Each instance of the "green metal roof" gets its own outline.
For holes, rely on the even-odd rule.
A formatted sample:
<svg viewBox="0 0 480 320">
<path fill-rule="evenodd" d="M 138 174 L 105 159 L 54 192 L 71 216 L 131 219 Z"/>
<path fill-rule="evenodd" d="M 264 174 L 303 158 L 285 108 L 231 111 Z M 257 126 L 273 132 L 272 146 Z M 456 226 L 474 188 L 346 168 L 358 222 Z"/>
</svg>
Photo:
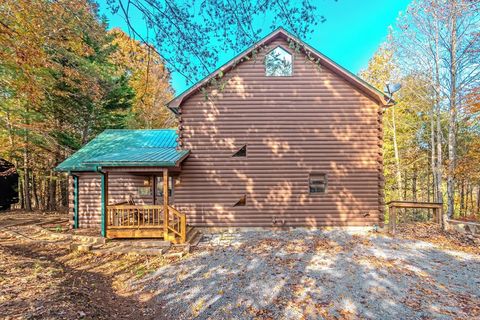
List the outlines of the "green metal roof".
<svg viewBox="0 0 480 320">
<path fill-rule="evenodd" d="M 124 130 L 108 129 L 103 132 L 84 146 L 79 150 L 56 167 L 56 171 L 95 171 L 98 166 L 160 166 L 165 167 L 174 166 L 189 154 L 189 150 L 177 150 L 177 134 L 175 129 L 132 130 Z"/>
<path fill-rule="evenodd" d="M 93 158 L 83 162 L 87 164 L 95 164 L 103 166 L 172 166 L 179 160 L 188 155 L 189 151 L 187 150 L 183 150 L 179 151 L 174 148 L 127 148 L 127 149 Z"/>
</svg>

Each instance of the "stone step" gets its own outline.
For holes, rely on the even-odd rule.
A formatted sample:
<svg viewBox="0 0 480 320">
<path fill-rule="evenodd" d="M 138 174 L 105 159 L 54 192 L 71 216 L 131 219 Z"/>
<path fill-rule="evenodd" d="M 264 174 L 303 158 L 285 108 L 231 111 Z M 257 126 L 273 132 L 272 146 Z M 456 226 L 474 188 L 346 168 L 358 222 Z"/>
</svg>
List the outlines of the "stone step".
<svg viewBox="0 0 480 320">
<path fill-rule="evenodd" d="M 116 245 L 120 247 L 141 248 L 168 248 L 172 245 L 170 241 L 158 240 L 135 240 L 131 239 L 133 240 L 120 240 L 110 241 L 110 243 L 114 243 Z"/>
<path fill-rule="evenodd" d="M 200 232 L 197 232 L 195 236 L 190 240 L 188 241 L 192 247 L 194 247 L 198 245 L 198 244 L 201 240 L 203 236 Z"/>
<path fill-rule="evenodd" d="M 122 246 L 123 247 L 115 246 L 115 247 L 104 249 L 101 248 L 97 250 L 91 251 L 96 254 L 111 253 L 132 254 L 144 255 L 153 256 L 163 255 L 167 250 L 166 248 L 137 248 Z"/>
<path fill-rule="evenodd" d="M 193 238 L 199 231 L 196 229 L 192 227 L 189 227 L 187 230 L 187 232 L 186 237 L 188 243 L 189 239 Z"/>
</svg>

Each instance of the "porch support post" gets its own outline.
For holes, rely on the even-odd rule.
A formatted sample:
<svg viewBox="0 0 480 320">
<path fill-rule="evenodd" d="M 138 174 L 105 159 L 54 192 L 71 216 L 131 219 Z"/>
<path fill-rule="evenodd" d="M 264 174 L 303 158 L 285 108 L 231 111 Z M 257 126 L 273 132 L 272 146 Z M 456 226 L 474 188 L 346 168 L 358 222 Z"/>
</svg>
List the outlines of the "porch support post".
<svg viewBox="0 0 480 320">
<path fill-rule="evenodd" d="M 101 177 L 101 233 L 103 237 L 106 237 L 106 209 L 108 202 L 108 174 L 100 171 Z"/>
<path fill-rule="evenodd" d="M 169 224 L 168 220 L 169 216 L 168 211 L 168 169 L 164 167 L 163 172 L 163 194 L 164 224 L 164 240 L 168 240 L 168 224 Z"/>
<path fill-rule="evenodd" d="M 74 175 L 73 176 L 73 199 L 74 219 L 74 229 L 78 229 L 79 227 L 79 202 L 78 204 L 79 198 L 79 181 L 78 176 Z"/>
</svg>

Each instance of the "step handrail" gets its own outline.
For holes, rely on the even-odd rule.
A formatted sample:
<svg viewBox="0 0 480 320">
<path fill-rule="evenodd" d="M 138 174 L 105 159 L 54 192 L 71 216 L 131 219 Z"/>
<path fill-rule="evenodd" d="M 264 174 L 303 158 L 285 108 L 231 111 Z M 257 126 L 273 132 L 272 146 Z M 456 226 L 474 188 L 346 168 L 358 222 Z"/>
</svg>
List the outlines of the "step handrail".
<svg viewBox="0 0 480 320">
<path fill-rule="evenodd" d="M 167 229 L 180 237 L 180 243 L 185 243 L 186 241 L 186 214 L 182 213 L 173 207 L 169 205 L 168 206 L 168 217 L 171 212 L 173 216 L 172 222 L 174 223 L 170 223 L 170 218 L 168 218 Z"/>
</svg>

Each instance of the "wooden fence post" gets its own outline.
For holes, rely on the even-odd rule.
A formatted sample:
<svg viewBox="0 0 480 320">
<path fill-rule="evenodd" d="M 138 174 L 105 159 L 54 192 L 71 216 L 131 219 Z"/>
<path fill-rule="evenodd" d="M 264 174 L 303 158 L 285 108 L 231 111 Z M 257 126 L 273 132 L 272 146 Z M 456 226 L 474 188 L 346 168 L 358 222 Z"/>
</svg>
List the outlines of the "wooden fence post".
<svg viewBox="0 0 480 320">
<path fill-rule="evenodd" d="M 394 206 L 390 206 L 389 209 L 389 216 L 390 222 L 389 220 L 391 234 L 394 235 L 395 235 L 396 231 L 396 207 Z"/>
<path fill-rule="evenodd" d="M 168 241 L 168 233 L 169 235 L 168 228 L 169 223 L 168 202 L 168 169 L 164 167 L 163 172 L 163 198 L 164 218 L 164 240 Z"/>
</svg>

